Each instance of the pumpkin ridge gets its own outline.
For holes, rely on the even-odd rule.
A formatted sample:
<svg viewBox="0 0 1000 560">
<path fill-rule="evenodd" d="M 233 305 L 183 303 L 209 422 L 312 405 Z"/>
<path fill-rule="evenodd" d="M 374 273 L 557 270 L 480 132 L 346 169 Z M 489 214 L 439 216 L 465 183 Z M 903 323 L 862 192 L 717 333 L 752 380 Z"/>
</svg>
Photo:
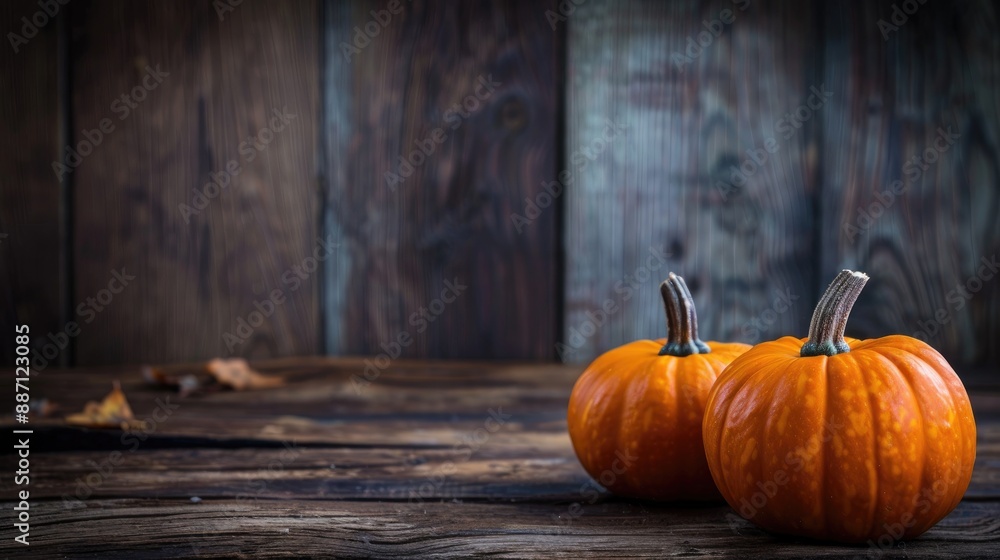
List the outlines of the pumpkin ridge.
<svg viewBox="0 0 1000 560">
<path fill-rule="evenodd" d="M 682 400 L 680 396 L 681 385 L 680 380 L 682 369 L 679 359 L 668 359 L 667 374 L 671 376 L 672 386 L 672 392 L 671 397 L 674 403 L 673 409 L 674 415 L 674 423 L 670 432 L 675 434 L 679 432 L 681 427 L 681 406 Z M 677 452 L 676 446 L 671 450 L 672 454 Z M 675 461 L 680 458 L 674 456 Z"/>
<path fill-rule="evenodd" d="M 903 384 L 907 387 L 920 414 L 916 415 L 920 428 L 920 437 L 922 444 L 920 466 L 920 474 L 918 478 L 918 496 L 925 486 L 925 477 L 928 471 L 926 463 L 928 458 L 926 430 L 924 423 L 924 408 L 921 402 L 920 396 L 914 388 L 906 372 L 906 368 L 901 365 L 895 360 L 891 354 L 873 351 L 873 353 L 892 366 Z M 916 509 L 916 500 L 909 511 L 911 516 Z M 916 358 L 916 355 L 910 354 Z"/>
<path fill-rule="evenodd" d="M 579 389 L 581 393 L 591 393 L 594 387 L 599 381 L 603 381 L 613 369 L 614 363 L 612 362 L 603 368 L 597 370 L 578 381 L 579 388 L 575 386 L 571 394 L 576 392 Z M 595 404 L 600 404 L 593 401 L 588 401 L 582 412 L 584 417 L 590 417 L 591 412 Z"/>
<path fill-rule="evenodd" d="M 733 392 L 734 395 L 739 392 L 745 387 L 748 386 L 760 388 L 760 383 L 756 380 L 774 372 L 771 368 L 766 367 L 759 368 L 746 377 L 739 390 Z M 735 398 L 729 398 L 727 404 L 727 409 L 720 430 L 719 449 L 720 465 L 721 461 L 722 442 L 727 432 L 726 428 L 730 425 L 730 417 Z M 729 480 L 725 480 L 727 489 L 730 488 Z M 758 447 L 762 443 L 758 433 Z M 757 480 L 763 480 L 762 475 L 763 469 L 761 468 L 760 478 Z M 734 506 L 735 510 L 739 506 Z"/>
<path fill-rule="evenodd" d="M 714 437 L 713 445 L 716 457 L 715 461 L 709 463 L 710 471 L 712 465 L 722 465 L 722 454 L 723 450 L 722 441 L 731 408 L 732 408 L 734 399 L 728 398 L 724 404 L 725 408 L 721 415 L 715 415 L 721 418 L 721 422 L 718 422 L 717 437 Z M 725 470 L 720 467 L 718 479 L 716 479 L 713 471 L 713 476 L 718 486 L 725 486 L 727 491 L 723 493 L 724 496 L 733 494 L 730 490 Z M 743 364 L 741 363 L 738 368 L 732 368 L 732 363 L 723 373 L 731 372 L 728 377 L 733 377 L 742 371 Z M 710 393 L 706 406 L 706 412 L 714 405 L 714 401 L 718 395 L 713 389 Z M 749 375 L 742 379 L 740 385 L 732 394 L 738 393 L 749 382 L 749 378 L 753 375 Z M 705 431 L 705 423 L 710 417 L 707 413 L 703 422 L 703 438 Z M 718 376 L 722 378 L 722 373 Z M 717 377 L 716 383 L 719 381 Z"/>
<path fill-rule="evenodd" d="M 942 372 L 926 361 L 921 355 L 904 348 L 894 347 L 890 349 L 911 356 L 925 374 L 929 369 L 933 375 L 944 387 L 950 409 L 957 410 L 951 385 L 944 378 Z M 934 503 L 948 504 L 948 506 L 943 506 L 942 510 L 952 511 L 967 490 L 967 486 L 954 485 L 953 493 L 946 502 L 943 496 L 939 502 Z M 961 448 L 959 452 L 959 457 L 964 458 L 966 450 L 964 427 L 962 422 L 955 422 L 953 425 L 958 432 L 961 443 Z M 925 404 L 916 391 L 914 392 L 917 396 L 917 403 L 921 413 L 921 422 L 922 430 L 927 430 L 924 426 L 925 410 Z M 922 477 L 926 466 L 922 464 Z M 930 456 L 925 448 L 925 458 Z M 907 375 L 907 384 L 911 381 Z M 956 500 L 955 494 L 960 494 Z M 922 483 L 921 491 L 925 488 Z M 928 525 L 924 530 L 930 529 Z"/>
<path fill-rule="evenodd" d="M 878 405 L 875 401 L 876 395 L 869 389 L 868 370 L 858 367 L 857 361 L 852 353 L 847 353 L 844 358 L 854 360 L 852 371 L 857 371 L 862 381 L 866 396 L 871 422 L 870 429 L 872 445 L 872 452 L 871 457 L 873 466 L 875 486 L 875 494 L 870 515 L 870 520 L 866 527 L 866 536 L 870 535 L 873 530 L 878 514 L 882 507 L 881 476 L 881 467 L 882 463 L 879 448 L 878 436 L 881 432 L 878 411 Z"/>
<path fill-rule="evenodd" d="M 594 371 L 590 372 L 579 380 L 571 393 L 571 403 L 572 406 L 577 400 L 572 397 L 579 389 L 579 394 L 593 394 L 600 386 L 600 382 L 615 382 L 614 377 L 616 362 L 610 359 L 605 367 Z M 584 418 L 591 419 L 596 415 L 601 419 L 608 417 L 609 408 L 613 406 L 615 402 L 607 402 L 603 403 L 598 400 L 592 399 L 588 399 L 584 407 L 580 412 L 580 416 Z M 576 444 L 571 435 L 571 440 L 575 450 Z M 610 380 L 605 380 L 609 377 L 613 378 Z"/>
<path fill-rule="evenodd" d="M 623 380 L 623 384 L 615 392 L 623 395 L 617 416 L 617 429 L 611 454 L 621 450 L 627 454 L 631 448 L 631 442 L 628 433 L 634 433 L 637 428 L 636 418 L 632 415 L 636 409 L 637 399 L 648 394 L 653 376 L 657 375 L 655 369 L 659 369 L 660 365 L 656 359 L 647 363 L 642 370 L 632 370 L 629 376 Z M 615 485 L 619 487 L 618 494 L 633 495 L 633 489 L 630 478 L 626 472 L 616 478 Z M 638 455 L 636 462 L 631 468 L 639 468 L 649 460 L 646 456 Z M 643 391 L 638 391 L 635 386 L 639 383 L 645 383 L 646 385 Z M 669 374 L 670 367 L 669 359 L 665 371 L 660 372 L 665 375 Z M 614 492 L 611 488 L 607 490 Z"/>
<path fill-rule="evenodd" d="M 762 433 L 760 438 L 762 453 L 772 448 L 766 444 L 770 440 L 769 435 L 773 430 L 773 422 L 779 415 L 773 414 L 774 408 L 779 402 L 773 399 L 768 405 L 767 414 L 767 421 L 761 423 L 762 427 Z M 792 376 L 792 370 L 797 367 L 798 363 L 796 360 L 789 360 L 788 364 L 782 369 L 780 375 L 776 375 L 776 381 L 772 384 L 768 386 L 768 393 L 772 395 L 776 394 L 778 387 L 790 382 Z M 760 459 L 761 469 L 760 481 L 766 480 L 764 469 L 767 463 Z M 775 499 L 777 504 L 781 503 L 777 494 L 771 499 Z M 757 511 L 757 515 L 765 514 L 766 510 Z M 780 368 L 773 368 L 776 370 Z"/>
<path fill-rule="evenodd" d="M 821 471 L 818 477 L 819 481 L 819 492 L 818 501 L 821 513 L 819 517 L 822 521 L 821 527 L 827 528 L 829 526 L 828 521 L 828 509 L 825 502 L 826 490 L 826 485 L 827 461 L 830 455 L 826 448 L 827 444 L 824 440 L 824 432 L 830 408 L 830 372 L 832 364 L 829 356 L 827 356 L 821 368 L 824 378 L 822 385 L 824 393 L 823 398 L 823 410 L 818 417 L 822 420 L 819 429 L 819 453 L 821 453 L 821 459 L 818 463 Z"/>
</svg>

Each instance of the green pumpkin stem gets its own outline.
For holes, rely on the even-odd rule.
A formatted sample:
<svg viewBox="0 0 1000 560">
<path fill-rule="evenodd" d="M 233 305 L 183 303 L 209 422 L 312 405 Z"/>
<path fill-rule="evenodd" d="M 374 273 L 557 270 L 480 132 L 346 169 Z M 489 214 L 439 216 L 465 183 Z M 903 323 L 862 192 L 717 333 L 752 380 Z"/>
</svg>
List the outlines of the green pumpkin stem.
<svg viewBox="0 0 1000 560">
<path fill-rule="evenodd" d="M 849 352 L 850 348 L 844 339 L 844 333 L 849 315 L 858 297 L 869 278 L 865 273 L 843 270 L 837 275 L 821 298 L 816 307 L 811 321 L 808 341 L 801 347 L 800 356 L 805 357 L 822 355 L 829 356 Z"/>
<path fill-rule="evenodd" d="M 697 337 L 697 318 L 693 299 L 683 279 L 671 272 L 668 277 L 660 286 L 660 290 L 664 303 L 668 328 L 668 337 L 666 343 L 659 352 L 660 356 L 669 355 L 679 357 L 687 356 L 693 354 L 704 354 L 710 352 L 710 348 Z"/>
</svg>

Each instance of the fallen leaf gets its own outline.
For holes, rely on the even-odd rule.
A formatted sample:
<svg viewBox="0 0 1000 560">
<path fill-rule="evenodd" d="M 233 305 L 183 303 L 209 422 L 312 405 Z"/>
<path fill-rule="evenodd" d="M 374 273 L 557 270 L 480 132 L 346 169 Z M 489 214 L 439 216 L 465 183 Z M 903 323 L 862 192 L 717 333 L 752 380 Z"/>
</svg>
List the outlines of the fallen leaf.
<svg viewBox="0 0 1000 560">
<path fill-rule="evenodd" d="M 146 423 L 136 419 L 118 382 L 115 380 L 112 391 L 101 402 L 91 401 L 86 404 L 82 413 L 72 414 L 65 418 L 66 424 L 77 425 L 92 428 L 119 428 L 123 430 L 134 429 L 144 429 Z"/>
<path fill-rule="evenodd" d="M 218 383 L 237 391 L 278 387 L 284 385 L 284 378 L 263 375 L 250 368 L 246 360 L 239 358 L 225 360 L 215 359 L 207 363 L 205 367 L 206 371 L 213 376 Z"/>
<path fill-rule="evenodd" d="M 143 378 L 147 383 L 161 385 L 171 387 L 176 387 L 178 383 L 175 377 L 170 376 L 161 370 L 148 365 L 143 365 L 141 370 Z"/>
<path fill-rule="evenodd" d="M 150 384 L 168 387 L 177 389 L 181 397 L 187 396 L 195 392 L 201 388 L 201 384 L 196 376 L 190 374 L 179 377 L 173 376 L 168 374 L 162 370 L 145 364 L 142 368 L 142 374 L 145 381 Z"/>
</svg>

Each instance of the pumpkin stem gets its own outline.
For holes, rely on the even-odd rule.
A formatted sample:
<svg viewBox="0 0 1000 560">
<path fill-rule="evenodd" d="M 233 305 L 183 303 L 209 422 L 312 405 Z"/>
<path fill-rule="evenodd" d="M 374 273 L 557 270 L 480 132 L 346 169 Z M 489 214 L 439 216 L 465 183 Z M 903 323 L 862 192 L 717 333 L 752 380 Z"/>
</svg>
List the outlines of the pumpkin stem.
<svg viewBox="0 0 1000 560">
<path fill-rule="evenodd" d="M 844 333 L 850 312 L 862 290 L 869 278 L 866 274 L 845 269 L 840 272 L 827 289 L 814 310 L 809 331 L 809 338 L 800 351 L 800 357 L 824 355 L 829 356 L 849 352 L 850 348 L 844 339 Z"/>
<path fill-rule="evenodd" d="M 697 319 L 693 299 L 683 279 L 671 272 L 668 277 L 660 286 L 661 295 L 664 302 L 668 328 L 668 337 L 666 343 L 659 352 L 660 356 L 668 355 L 681 357 L 693 354 L 702 354 L 710 352 L 710 348 L 697 337 Z"/>
</svg>

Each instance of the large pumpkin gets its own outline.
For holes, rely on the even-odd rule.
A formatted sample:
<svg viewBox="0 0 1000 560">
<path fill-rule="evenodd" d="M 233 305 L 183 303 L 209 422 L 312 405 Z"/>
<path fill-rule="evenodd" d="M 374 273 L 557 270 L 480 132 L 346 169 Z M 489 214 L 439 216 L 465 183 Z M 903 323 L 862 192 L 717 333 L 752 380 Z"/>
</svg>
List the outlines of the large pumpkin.
<svg viewBox="0 0 1000 560">
<path fill-rule="evenodd" d="M 976 427 L 967 393 L 954 371 L 940 354 L 921 340 L 897 335 L 867 340 L 843 338 L 847 317 L 868 276 L 845 270 L 838 275 L 815 308 L 808 340 L 788 337 L 758 345 L 738 358 L 721 374 L 711 393 L 704 420 L 704 443 L 710 470 L 723 496 L 738 513 L 763 528 L 775 532 L 826 540 L 883 545 L 922 534 L 956 507 L 970 482 L 976 450 Z"/>
<path fill-rule="evenodd" d="M 748 349 L 748 344 L 703 342 L 697 336 L 697 320 L 692 298 L 682 278 L 672 273 L 660 287 L 666 310 L 669 333 L 668 339 L 636 341 L 609 351 L 599 357 L 582 373 L 573 390 L 568 407 L 568 428 L 577 456 L 588 473 L 611 492 L 621 495 L 653 500 L 720 500 L 706 463 L 701 434 L 702 418 L 709 391 L 718 374 L 738 355 Z"/>
</svg>

